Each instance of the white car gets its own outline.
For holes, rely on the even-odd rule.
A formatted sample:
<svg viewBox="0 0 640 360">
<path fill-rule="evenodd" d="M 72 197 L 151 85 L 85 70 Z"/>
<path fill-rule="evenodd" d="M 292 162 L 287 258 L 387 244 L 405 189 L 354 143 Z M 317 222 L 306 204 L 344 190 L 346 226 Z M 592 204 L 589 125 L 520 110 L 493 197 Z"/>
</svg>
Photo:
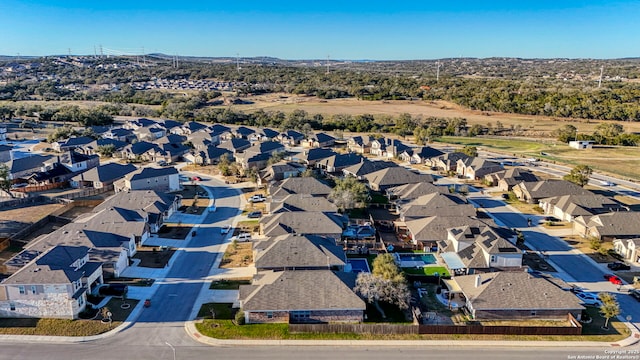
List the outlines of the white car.
<svg viewBox="0 0 640 360">
<path fill-rule="evenodd" d="M 596 293 L 582 292 L 580 292 L 575 294 L 585 305 L 601 306 L 602 302 L 601 301 Z"/>
<path fill-rule="evenodd" d="M 231 229 L 231 225 L 227 225 L 221 228 L 221 234 L 227 234 L 229 233 Z"/>
<path fill-rule="evenodd" d="M 251 240 L 252 238 L 250 233 L 240 233 L 240 234 L 231 238 L 231 241 L 244 242 L 252 241 Z"/>
<path fill-rule="evenodd" d="M 263 202 L 267 199 L 262 195 L 253 195 L 253 196 L 249 198 L 249 202 L 253 202 L 254 203 L 259 202 Z"/>
</svg>

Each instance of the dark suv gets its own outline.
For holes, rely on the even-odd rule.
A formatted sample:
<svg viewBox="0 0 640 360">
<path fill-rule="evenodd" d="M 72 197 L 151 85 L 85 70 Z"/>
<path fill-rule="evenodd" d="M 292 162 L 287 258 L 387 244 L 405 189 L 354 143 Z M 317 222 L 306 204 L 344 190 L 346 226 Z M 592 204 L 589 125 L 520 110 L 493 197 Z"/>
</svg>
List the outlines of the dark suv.
<svg viewBox="0 0 640 360">
<path fill-rule="evenodd" d="M 124 295 L 128 292 L 128 286 L 124 284 L 107 284 L 99 288 L 99 294 L 105 296 L 118 296 L 120 297 Z"/>
<path fill-rule="evenodd" d="M 624 263 L 620 262 L 614 262 L 607 265 L 608 268 L 615 271 L 622 270 L 630 270 L 630 266 Z"/>
</svg>

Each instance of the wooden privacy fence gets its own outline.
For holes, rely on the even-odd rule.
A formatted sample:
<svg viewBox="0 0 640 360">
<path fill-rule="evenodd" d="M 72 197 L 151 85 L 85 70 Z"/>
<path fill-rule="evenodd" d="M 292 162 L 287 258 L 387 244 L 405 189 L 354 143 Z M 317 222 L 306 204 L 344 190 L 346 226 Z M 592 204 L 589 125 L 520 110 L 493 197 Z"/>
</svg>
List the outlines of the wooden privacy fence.
<svg viewBox="0 0 640 360">
<path fill-rule="evenodd" d="M 346 333 L 369 334 L 383 335 L 392 334 L 418 334 L 418 327 L 413 325 L 385 324 L 289 324 L 289 332 L 308 333 Z"/>
<path fill-rule="evenodd" d="M 473 325 L 411 325 L 389 324 L 289 324 L 289 331 L 293 333 L 344 333 L 367 334 L 383 335 L 396 334 L 488 334 L 511 335 L 581 335 L 582 331 L 582 327 L 578 321 L 570 314 L 568 314 L 568 320 L 573 325 L 567 326 L 495 326 Z"/>
</svg>

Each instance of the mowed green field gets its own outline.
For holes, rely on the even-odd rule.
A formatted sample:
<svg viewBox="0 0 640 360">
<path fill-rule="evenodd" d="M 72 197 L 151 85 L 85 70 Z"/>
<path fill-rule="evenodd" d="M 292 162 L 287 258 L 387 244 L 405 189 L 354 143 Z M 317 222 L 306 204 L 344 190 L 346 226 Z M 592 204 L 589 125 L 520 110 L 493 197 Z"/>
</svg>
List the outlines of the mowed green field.
<svg viewBox="0 0 640 360">
<path fill-rule="evenodd" d="M 475 146 L 482 149 L 519 157 L 534 157 L 558 163 L 563 163 L 569 166 L 582 164 L 592 166 L 597 172 L 608 173 L 625 179 L 636 180 L 640 179 L 640 147 L 608 147 L 580 150 L 574 149 L 565 144 L 558 143 L 553 140 L 541 140 L 509 139 L 474 137 L 441 137 L 437 142 L 463 146 Z"/>
</svg>

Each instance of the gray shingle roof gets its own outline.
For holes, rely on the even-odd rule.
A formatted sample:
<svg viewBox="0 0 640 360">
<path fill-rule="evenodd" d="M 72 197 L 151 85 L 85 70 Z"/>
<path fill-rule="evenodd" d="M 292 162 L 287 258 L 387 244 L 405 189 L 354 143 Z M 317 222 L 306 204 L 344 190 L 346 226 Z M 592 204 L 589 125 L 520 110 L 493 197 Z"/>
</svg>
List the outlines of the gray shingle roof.
<svg viewBox="0 0 640 360">
<path fill-rule="evenodd" d="M 564 291 L 544 277 L 534 277 L 525 272 L 497 272 L 478 275 L 455 276 L 453 279 L 461 288 L 465 296 L 471 303 L 473 308 L 477 310 L 580 310 L 584 308 L 577 297 L 569 291 Z M 481 282 L 480 287 L 475 287 L 476 276 L 480 276 Z"/>
<path fill-rule="evenodd" d="M 327 195 L 331 193 L 331 188 L 317 179 L 312 177 L 295 177 L 293 178 L 289 178 L 274 184 L 269 187 L 269 194 L 275 197 L 276 192 L 281 197 L 291 194 L 310 194 L 315 196 L 320 195 Z"/>
<path fill-rule="evenodd" d="M 136 165 L 130 164 L 108 163 L 91 169 L 83 173 L 72 178 L 72 180 L 77 181 L 82 181 L 80 180 L 89 181 L 110 182 L 121 178 L 137 169 Z"/>
<path fill-rule="evenodd" d="M 384 169 L 367 174 L 363 177 L 371 184 L 376 184 L 378 187 L 383 186 L 396 186 L 404 184 L 412 183 L 427 182 L 432 183 L 434 180 L 432 176 L 428 174 L 418 174 L 403 167 L 391 167 Z"/>
<path fill-rule="evenodd" d="M 145 167 L 140 169 L 125 176 L 125 179 L 132 181 L 147 179 L 164 176 L 174 175 L 178 174 L 178 170 L 173 167 L 153 168 L 149 167 Z"/>
<path fill-rule="evenodd" d="M 287 213 L 279 213 L 263 217 L 260 221 L 263 226 L 265 236 L 275 236 L 295 233 L 298 234 L 332 234 L 337 236 L 341 236 L 343 226 L 340 218 L 336 215 L 319 212 L 291 212 Z"/>
<path fill-rule="evenodd" d="M 623 237 L 636 236 L 640 234 L 640 212 L 629 212 L 625 211 L 623 212 L 614 212 L 592 216 L 588 223 L 588 227 L 596 227 L 600 236 L 618 236 Z"/>
<path fill-rule="evenodd" d="M 584 189 L 579 186 L 564 180 L 543 180 L 536 182 L 523 182 L 517 185 L 527 190 L 533 199 L 538 199 L 557 196 L 570 195 L 587 195 L 592 193 Z"/>
<path fill-rule="evenodd" d="M 257 252 L 255 259 L 255 265 L 258 270 L 263 269 L 294 268 L 298 270 L 305 268 L 320 268 L 330 266 L 345 266 L 346 258 L 342 247 L 337 245 L 334 239 L 313 235 L 297 236 L 299 235 L 282 235 L 254 244 L 254 248 Z"/>
<path fill-rule="evenodd" d="M 10 173 L 16 173 L 24 171 L 37 169 L 42 167 L 43 163 L 53 158 L 53 156 L 49 155 L 45 156 L 41 155 L 32 155 L 25 157 L 21 158 L 13 159 L 8 162 L 8 166 L 10 170 Z"/>
<path fill-rule="evenodd" d="M 435 241 L 447 239 L 447 230 L 454 227 L 466 225 L 469 226 L 482 227 L 487 225 L 492 226 L 496 225 L 490 220 L 481 220 L 466 216 L 452 216 L 448 217 L 442 216 L 432 216 L 405 222 L 409 230 L 414 236 L 414 240 L 419 241 Z"/>
<path fill-rule="evenodd" d="M 357 177 L 363 176 L 374 172 L 388 168 L 395 167 L 399 167 L 396 163 L 389 161 L 371 161 L 367 159 L 361 162 L 343 169 L 343 172 Z"/>
<path fill-rule="evenodd" d="M 280 202 L 272 202 L 270 210 L 271 213 L 301 211 L 337 212 L 337 206 L 332 203 L 325 198 L 321 197 L 317 197 L 307 194 L 292 194 L 287 196 Z"/>
<path fill-rule="evenodd" d="M 355 285 L 355 273 L 335 273 L 328 270 L 302 270 L 300 271 L 284 271 L 265 274 L 254 281 L 253 285 L 246 291 L 242 285 L 240 289 L 240 294 L 245 296 L 241 298 L 242 306 L 245 311 L 287 311 L 310 310 L 365 310 L 366 306 L 363 300 L 354 293 L 352 289 Z"/>
</svg>

